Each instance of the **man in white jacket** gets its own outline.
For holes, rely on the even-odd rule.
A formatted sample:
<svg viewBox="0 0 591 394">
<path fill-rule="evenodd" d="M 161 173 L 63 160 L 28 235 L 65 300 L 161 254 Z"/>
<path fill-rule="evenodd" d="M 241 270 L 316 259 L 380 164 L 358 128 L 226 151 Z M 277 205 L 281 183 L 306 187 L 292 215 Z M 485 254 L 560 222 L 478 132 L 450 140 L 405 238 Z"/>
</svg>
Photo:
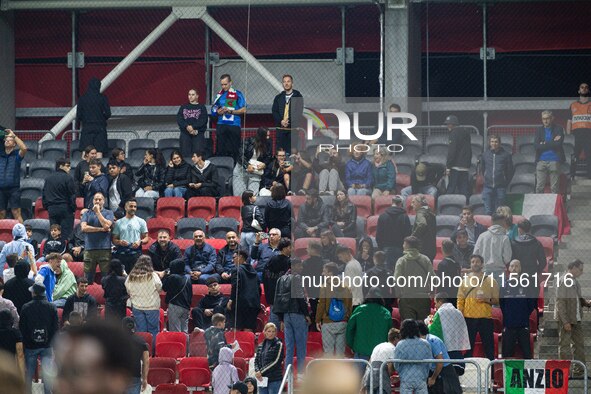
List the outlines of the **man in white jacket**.
<svg viewBox="0 0 591 394">
<path fill-rule="evenodd" d="M 501 274 L 505 272 L 506 268 L 510 261 L 512 256 L 511 244 L 503 225 L 505 217 L 495 212 L 492 216 L 492 225 L 485 233 L 481 234 L 476 243 L 474 249 L 474 254 L 484 257 L 484 271 L 486 275 L 492 274 L 495 280 L 500 283 L 499 278 Z"/>
</svg>

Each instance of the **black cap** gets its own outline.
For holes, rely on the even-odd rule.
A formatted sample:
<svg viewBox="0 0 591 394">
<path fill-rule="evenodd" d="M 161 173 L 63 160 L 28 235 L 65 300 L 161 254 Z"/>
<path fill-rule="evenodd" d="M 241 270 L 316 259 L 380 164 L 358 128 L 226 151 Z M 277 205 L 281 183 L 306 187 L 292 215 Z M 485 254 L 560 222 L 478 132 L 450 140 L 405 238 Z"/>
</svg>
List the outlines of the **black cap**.
<svg viewBox="0 0 591 394">
<path fill-rule="evenodd" d="M 242 394 L 248 394 L 248 388 L 246 384 L 242 382 L 237 382 L 232 385 L 227 387 L 233 390 L 237 390 Z"/>
<path fill-rule="evenodd" d="M 450 124 L 459 125 L 459 121 L 456 115 L 450 115 L 445 119 L 444 124 Z"/>
</svg>

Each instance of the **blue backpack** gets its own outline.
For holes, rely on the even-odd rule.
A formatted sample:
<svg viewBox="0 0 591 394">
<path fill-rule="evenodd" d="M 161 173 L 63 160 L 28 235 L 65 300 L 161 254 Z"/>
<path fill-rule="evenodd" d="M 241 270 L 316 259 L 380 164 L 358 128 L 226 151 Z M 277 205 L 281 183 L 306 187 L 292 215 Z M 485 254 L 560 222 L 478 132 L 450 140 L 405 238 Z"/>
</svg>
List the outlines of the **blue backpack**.
<svg viewBox="0 0 591 394">
<path fill-rule="evenodd" d="M 328 310 L 328 314 L 330 319 L 334 322 L 339 322 L 343 320 L 344 320 L 345 314 L 345 307 L 343 301 L 340 299 L 335 298 L 331 298 L 331 299 Z"/>
</svg>

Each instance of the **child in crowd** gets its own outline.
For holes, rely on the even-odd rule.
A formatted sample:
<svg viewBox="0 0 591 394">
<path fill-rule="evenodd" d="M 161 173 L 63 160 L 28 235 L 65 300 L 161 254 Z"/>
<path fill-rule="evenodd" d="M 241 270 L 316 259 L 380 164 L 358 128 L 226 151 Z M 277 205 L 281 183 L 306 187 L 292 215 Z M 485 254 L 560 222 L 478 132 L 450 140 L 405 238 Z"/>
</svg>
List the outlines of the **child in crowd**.
<svg viewBox="0 0 591 394">
<path fill-rule="evenodd" d="M 33 246 L 34 250 L 34 256 L 37 257 L 39 253 L 39 246 L 37 241 L 32 238 L 33 233 L 32 226 L 30 225 L 25 225 L 26 234 L 27 238 L 27 242 Z"/>
<path fill-rule="evenodd" d="M 224 394 L 228 394 L 230 391 L 229 387 L 234 383 L 239 381 L 237 369 L 233 364 L 234 355 L 232 349 L 223 346 L 219 351 L 219 363 L 212 372 L 212 387 L 215 394 L 223 393 Z"/>
<path fill-rule="evenodd" d="M 210 369 L 216 368 L 218 361 L 221 347 L 227 347 L 227 344 L 224 333 L 226 321 L 226 318 L 223 314 L 217 313 L 212 316 L 212 326 L 205 330 L 204 335 L 207 347 L 208 361 Z"/>
<path fill-rule="evenodd" d="M 67 249 L 67 240 L 63 239 L 61 235 L 61 226 L 58 224 L 53 224 L 50 228 L 50 237 L 46 239 L 43 252 L 43 257 L 38 261 L 45 262 L 47 256 L 51 253 L 58 253 L 61 255 L 65 253 Z"/>
<path fill-rule="evenodd" d="M 16 254 L 11 254 L 6 257 L 6 262 L 8 266 L 8 268 L 3 270 L 3 282 L 5 283 L 9 280 L 15 277 L 14 271 L 14 267 L 16 264 L 18 260 L 18 255 Z"/>
</svg>

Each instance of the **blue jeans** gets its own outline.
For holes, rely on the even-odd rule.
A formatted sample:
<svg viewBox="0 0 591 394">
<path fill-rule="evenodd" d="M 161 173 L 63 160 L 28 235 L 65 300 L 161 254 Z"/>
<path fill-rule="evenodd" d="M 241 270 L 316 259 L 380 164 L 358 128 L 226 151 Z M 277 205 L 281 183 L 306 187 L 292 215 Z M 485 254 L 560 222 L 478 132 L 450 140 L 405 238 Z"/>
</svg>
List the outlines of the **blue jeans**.
<svg viewBox="0 0 591 394">
<path fill-rule="evenodd" d="M 175 187 L 171 188 L 167 187 L 166 189 L 165 187 L 164 193 L 165 197 L 184 197 L 184 195 L 187 189 L 186 187 Z"/>
<path fill-rule="evenodd" d="M 426 381 L 407 381 L 401 380 L 400 389 L 400 394 L 428 394 L 428 389 Z"/>
<path fill-rule="evenodd" d="M 258 389 L 258 393 L 261 394 L 278 394 L 281 383 L 281 381 L 272 381 L 274 382 L 269 381 L 267 387 L 259 387 Z"/>
<path fill-rule="evenodd" d="M 49 370 L 52 359 L 52 348 L 40 348 L 38 349 L 25 349 L 24 351 L 26 368 L 26 375 L 27 383 L 28 387 L 31 387 L 31 382 L 36 370 L 37 366 L 37 362 L 38 358 L 41 358 L 41 370 L 45 372 Z M 44 385 L 44 390 L 45 394 L 51 394 L 51 388 L 48 382 L 43 377 Z"/>
<path fill-rule="evenodd" d="M 64 298 L 60 298 L 62 299 L 55 300 L 52 302 L 57 308 L 61 308 L 63 309 L 65 305 L 66 301 L 66 299 Z"/>
<path fill-rule="evenodd" d="M 242 250 L 250 251 L 252 246 L 253 246 L 255 241 L 256 235 L 256 233 L 252 232 L 246 232 L 248 233 L 243 232 L 242 234 L 241 232 L 240 246 Z"/>
<path fill-rule="evenodd" d="M 492 215 L 496 210 L 500 206 L 504 205 L 506 194 L 506 188 L 496 187 L 494 188 L 484 185 L 482 193 L 482 197 L 484 205 L 485 210 L 487 215 Z"/>
<path fill-rule="evenodd" d="M 357 189 L 351 188 L 349 188 L 348 191 L 348 195 L 371 195 L 371 190 L 366 188 Z"/>
<path fill-rule="evenodd" d="M 133 377 L 130 384 L 127 389 L 126 394 L 140 394 L 141 392 L 141 378 L 139 377 Z"/>
<path fill-rule="evenodd" d="M 160 315 L 159 310 L 140 310 L 132 307 L 133 316 L 136 324 L 136 332 L 148 332 L 152 334 L 153 338 L 152 348 L 156 347 L 155 346 L 156 335 L 159 333 Z"/>
<path fill-rule="evenodd" d="M 432 195 L 435 199 L 437 196 L 437 188 L 434 186 L 430 185 L 419 188 L 418 190 L 413 190 L 411 186 L 404 187 L 401 191 L 401 195 L 403 199 L 404 204 L 406 204 L 406 200 L 410 195 L 415 194 L 425 194 Z"/>
<path fill-rule="evenodd" d="M 298 374 L 302 374 L 304 371 L 307 348 L 306 346 L 308 334 L 308 326 L 304 315 L 297 313 L 286 313 L 284 317 L 286 352 L 285 368 L 293 363 L 294 352 L 297 346 L 297 370 Z"/>
</svg>

